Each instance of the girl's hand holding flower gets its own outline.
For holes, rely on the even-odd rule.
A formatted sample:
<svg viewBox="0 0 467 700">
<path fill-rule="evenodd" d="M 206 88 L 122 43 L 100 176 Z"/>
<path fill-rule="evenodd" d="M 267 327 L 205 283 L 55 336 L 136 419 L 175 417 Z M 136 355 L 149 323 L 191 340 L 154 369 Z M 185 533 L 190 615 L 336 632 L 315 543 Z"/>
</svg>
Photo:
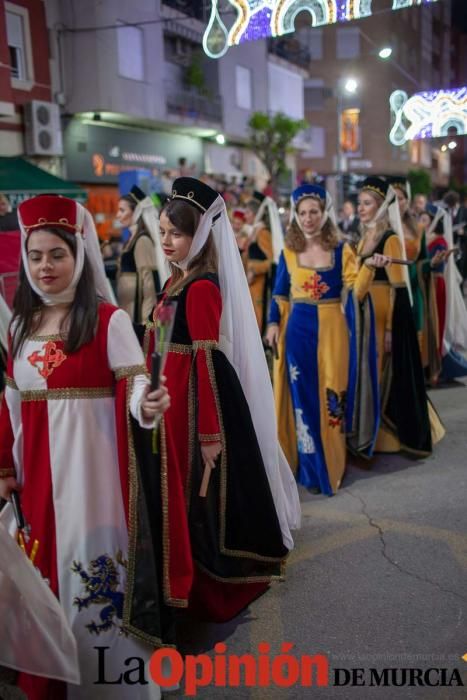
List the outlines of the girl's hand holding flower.
<svg viewBox="0 0 467 700">
<path fill-rule="evenodd" d="M 144 419 L 148 421 L 165 412 L 170 407 L 170 397 L 167 389 L 165 385 L 166 381 L 165 377 L 161 375 L 160 382 L 160 387 L 156 390 L 152 391 L 149 385 L 146 387 L 141 404 L 142 415 Z"/>
</svg>

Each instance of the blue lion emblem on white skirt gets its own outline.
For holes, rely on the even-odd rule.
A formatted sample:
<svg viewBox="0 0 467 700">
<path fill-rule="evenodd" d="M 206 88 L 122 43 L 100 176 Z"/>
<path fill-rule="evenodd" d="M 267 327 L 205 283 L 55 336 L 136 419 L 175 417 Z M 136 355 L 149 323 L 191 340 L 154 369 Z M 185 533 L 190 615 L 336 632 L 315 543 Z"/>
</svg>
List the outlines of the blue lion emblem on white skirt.
<svg viewBox="0 0 467 700">
<path fill-rule="evenodd" d="M 91 561 L 89 565 L 89 571 L 83 568 L 81 562 L 74 561 L 71 568 L 72 572 L 79 574 L 87 595 L 86 597 L 74 597 L 73 604 L 77 606 L 79 611 L 92 605 L 105 605 L 99 613 L 101 623 L 91 622 L 85 626 L 92 633 L 99 634 L 116 626 L 115 618 L 121 620 L 123 615 L 124 593 L 118 590 L 120 579 L 116 565 L 110 556 L 104 554 Z M 118 564 L 125 565 L 120 551 L 115 558 Z"/>
</svg>

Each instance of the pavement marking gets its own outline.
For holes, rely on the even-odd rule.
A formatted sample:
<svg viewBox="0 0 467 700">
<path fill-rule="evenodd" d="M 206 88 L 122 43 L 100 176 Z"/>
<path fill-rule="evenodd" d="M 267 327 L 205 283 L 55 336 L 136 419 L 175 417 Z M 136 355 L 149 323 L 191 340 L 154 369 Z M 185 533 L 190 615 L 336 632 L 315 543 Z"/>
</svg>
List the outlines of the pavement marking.
<svg viewBox="0 0 467 700">
<path fill-rule="evenodd" d="M 352 512 L 344 513 L 333 510 L 319 510 L 314 504 L 304 503 L 301 510 L 303 515 L 312 515 L 314 521 L 324 520 L 348 525 L 363 521 L 367 524 L 358 527 L 354 525 L 345 532 L 341 530 L 331 535 L 321 538 L 319 542 L 302 542 L 297 550 L 293 550 L 288 565 L 307 559 L 311 559 L 321 554 L 326 554 L 345 545 L 368 538 L 380 536 L 378 531 L 368 523 L 366 515 Z M 453 531 L 431 526 L 425 526 L 392 519 L 382 518 L 372 514 L 372 518 L 384 532 L 394 532 L 442 542 L 449 547 L 454 557 L 463 568 L 467 568 L 467 536 Z M 307 523 L 302 523 L 302 530 L 313 526 L 313 522 L 310 518 Z"/>
</svg>

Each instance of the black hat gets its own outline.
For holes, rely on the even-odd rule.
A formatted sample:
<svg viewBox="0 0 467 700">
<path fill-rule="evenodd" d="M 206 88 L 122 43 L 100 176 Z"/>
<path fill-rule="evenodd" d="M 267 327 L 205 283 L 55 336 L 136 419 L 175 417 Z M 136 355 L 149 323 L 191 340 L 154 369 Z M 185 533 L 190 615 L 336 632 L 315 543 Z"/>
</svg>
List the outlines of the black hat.
<svg viewBox="0 0 467 700">
<path fill-rule="evenodd" d="M 407 198 L 408 196 L 408 184 L 406 178 L 398 176 L 391 176 L 388 180 L 389 184 L 394 188 L 401 189 L 404 193 Z"/>
<path fill-rule="evenodd" d="M 134 185 L 131 189 L 129 193 L 129 195 L 136 203 L 137 204 L 146 198 L 146 195 L 138 186 Z"/>
<path fill-rule="evenodd" d="M 425 213 L 429 215 L 432 220 L 434 219 L 437 213 L 439 208 L 435 205 L 431 203 L 427 203 L 426 207 L 423 213 Z"/>
<path fill-rule="evenodd" d="M 389 183 L 381 178 L 375 177 L 367 177 L 359 188 L 363 191 L 368 190 L 366 191 L 374 192 L 380 196 L 385 199 L 389 187 Z"/>
<path fill-rule="evenodd" d="M 256 190 L 253 193 L 253 198 L 259 202 L 261 204 L 264 200 L 266 197 L 264 194 Z"/>
<path fill-rule="evenodd" d="M 180 177 L 175 180 L 172 186 L 172 192 L 171 199 L 180 199 L 185 201 L 193 206 L 203 213 L 205 213 L 219 196 L 217 192 L 204 183 L 197 179 L 189 177 Z"/>
</svg>

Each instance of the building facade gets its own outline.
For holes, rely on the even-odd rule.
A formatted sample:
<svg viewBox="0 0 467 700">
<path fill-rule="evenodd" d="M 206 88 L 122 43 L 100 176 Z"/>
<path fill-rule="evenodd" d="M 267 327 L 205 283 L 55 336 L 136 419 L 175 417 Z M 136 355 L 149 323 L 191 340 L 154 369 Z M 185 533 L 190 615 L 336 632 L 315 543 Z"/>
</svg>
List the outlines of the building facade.
<svg viewBox="0 0 467 700">
<path fill-rule="evenodd" d="M 449 87 L 451 78 L 450 53 L 450 0 L 439 3 L 393 11 L 389 2 L 378 5 L 381 12 L 346 25 L 340 24 L 318 28 L 308 28 L 309 18 L 302 15 L 297 17 L 296 24 L 301 26 L 297 34 L 310 50 L 309 79 L 305 81 L 305 117 L 310 124 L 308 150 L 299 156 L 299 169 L 318 172 L 332 181 L 339 172 L 346 174 L 344 181 L 347 186 L 352 176 L 406 174 L 411 168 L 424 168 L 431 171 L 434 184 L 447 186 L 449 177 L 449 157 L 434 140 L 411 141 L 401 147 L 392 145 L 389 136 L 393 124 L 389 100 L 394 90 L 403 90 L 409 95 L 422 91 Z M 392 47 L 392 54 L 388 60 L 382 60 L 378 52 L 384 47 Z M 354 79 L 354 91 L 351 95 L 346 89 L 348 79 Z M 342 184 L 335 189 L 342 190 Z"/>
<path fill-rule="evenodd" d="M 116 186 L 120 173 L 139 167 L 148 171 L 148 178 L 159 178 L 163 172 L 176 172 L 184 158 L 183 169 L 198 175 L 205 171 L 237 178 L 245 174 L 265 180 L 265 173 L 257 158 L 245 146 L 248 136 L 248 121 L 253 111 L 287 111 L 293 116 L 303 117 L 303 83 L 306 73 L 303 68 L 270 52 L 266 42 L 253 42 L 231 50 L 220 61 L 209 59 L 202 50 L 202 37 L 210 16 L 204 3 L 144 0 L 132 5 L 124 0 L 81 0 L 79 16 L 74 12 L 73 2 L 65 0 L 45 0 L 52 45 L 52 78 L 64 119 L 64 144 L 67 177 L 84 184 Z M 295 98 L 287 102 L 283 97 L 287 89 Z M 227 144 L 219 145 L 215 139 L 222 134 Z"/>
<path fill-rule="evenodd" d="M 52 170 L 59 167 L 55 156 L 60 155 L 60 142 L 53 143 L 53 154 L 49 157 L 38 149 L 34 154 L 33 143 L 26 143 L 26 135 L 36 136 L 37 134 L 29 134 L 26 122 L 30 113 L 31 104 L 37 102 L 45 108 L 51 104 L 51 117 L 58 116 L 58 111 L 53 104 L 51 78 L 49 66 L 49 54 L 48 33 L 44 3 L 40 0 L 0 0 L 0 156 L 13 156 L 22 155 L 29 151 L 32 159 Z"/>
</svg>

